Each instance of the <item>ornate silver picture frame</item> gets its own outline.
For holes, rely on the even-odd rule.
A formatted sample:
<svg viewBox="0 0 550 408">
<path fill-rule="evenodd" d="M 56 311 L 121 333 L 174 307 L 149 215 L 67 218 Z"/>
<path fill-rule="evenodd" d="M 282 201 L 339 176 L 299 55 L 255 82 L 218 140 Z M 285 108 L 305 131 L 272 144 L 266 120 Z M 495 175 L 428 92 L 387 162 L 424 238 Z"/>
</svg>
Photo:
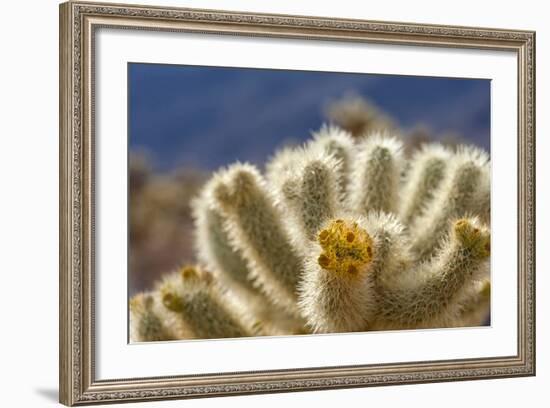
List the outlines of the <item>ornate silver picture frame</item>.
<svg viewBox="0 0 550 408">
<path fill-rule="evenodd" d="M 129 5 L 106 4 L 72 1 L 60 5 L 60 316 L 60 402 L 69 406 L 95 403 L 124 402 L 326 389 L 527 376 L 535 375 L 535 32 L 527 31 L 355 20 Z M 517 351 L 511 355 L 423 361 L 364 364 L 360 361 L 350 365 L 326 366 L 318 365 L 302 368 L 244 371 L 236 370 L 163 376 L 156 375 L 106 379 L 97 377 L 96 316 L 97 285 L 96 276 L 96 192 L 101 187 L 96 176 L 97 151 L 96 146 L 96 33 L 103 28 L 128 31 L 225 35 L 241 38 L 257 38 L 375 44 L 391 47 L 437 47 L 448 50 L 486 50 L 513 53 L 517 62 L 517 167 L 517 214 L 509 214 L 517 219 L 517 265 L 509 265 L 517 278 Z M 123 134 L 110 136 L 125 138 Z"/>
</svg>

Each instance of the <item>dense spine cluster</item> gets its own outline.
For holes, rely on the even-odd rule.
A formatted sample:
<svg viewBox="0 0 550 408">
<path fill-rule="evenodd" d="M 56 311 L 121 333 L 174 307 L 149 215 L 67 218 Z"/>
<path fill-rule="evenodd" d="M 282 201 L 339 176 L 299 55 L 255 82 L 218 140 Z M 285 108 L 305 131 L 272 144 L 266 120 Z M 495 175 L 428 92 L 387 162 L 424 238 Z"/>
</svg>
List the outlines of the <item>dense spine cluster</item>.
<svg viewBox="0 0 550 408">
<path fill-rule="evenodd" d="M 487 153 L 472 147 L 446 148 L 437 144 L 427 144 L 409 157 L 397 135 L 376 132 L 355 140 L 344 131 L 333 127 L 324 127 L 304 146 L 282 149 L 269 160 L 264 175 L 254 165 L 237 163 L 216 172 L 193 203 L 195 224 L 195 247 L 199 265 L 168 275 L 151 294 L 139 294 L 131 302 L 132 337 L 141 341 L 180 338 L 212 338 L 301 333 L 317 333 L 480 325 L 488 318 L 490 299 L 489 261 L 490 253 L 490 162 Z"/>
</svg>

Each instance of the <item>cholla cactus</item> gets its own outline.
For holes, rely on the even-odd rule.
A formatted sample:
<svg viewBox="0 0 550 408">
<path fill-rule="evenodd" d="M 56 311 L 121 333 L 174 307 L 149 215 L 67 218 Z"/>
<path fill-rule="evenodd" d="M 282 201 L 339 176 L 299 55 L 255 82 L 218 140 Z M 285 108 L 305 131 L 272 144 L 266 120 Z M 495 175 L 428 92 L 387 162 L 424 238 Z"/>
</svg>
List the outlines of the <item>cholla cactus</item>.
<svg viewBox="0 0 550 408">
<path fill-rule="evenodd" d="M 155 294 L 164 308 L 179 315 L 188 331 L 201 338 L 300 333 L 317 333 L 480 325 L 487 319 L 489 310 L 490 202 L 490 163 L 487 154 L 473 147 L 463 147 L 452 150 L 436 144 L 426 145 L 409 159 L 402 153 L 403 145 L 397 136 L 382 131 L 357 140 L 338 128 L 324 127 L 303 147 L 279 150 L 267 164 L 265 176 L 253 165 L 236 163 L 215 173 L 193 204 L 196 230 L 195 244 L 200 264 L 212 272 L 206 284 L 196 277 L 202 274 L 194 270 L 191 281 L 172 274 L 160 284 Z M 159 328 L 167 326 L 161 316 Z"/>
</svg>

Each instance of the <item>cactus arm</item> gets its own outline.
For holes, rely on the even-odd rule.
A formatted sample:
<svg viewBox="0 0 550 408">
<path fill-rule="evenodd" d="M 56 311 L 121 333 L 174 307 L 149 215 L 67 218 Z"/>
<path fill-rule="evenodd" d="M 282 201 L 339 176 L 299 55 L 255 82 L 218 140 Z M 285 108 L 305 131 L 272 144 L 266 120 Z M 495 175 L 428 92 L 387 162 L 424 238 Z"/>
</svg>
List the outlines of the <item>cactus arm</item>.
<svg viewBox="0 0 550 408">
<path fill-rule="evenodd" d="M 367 138 L 358 145 L 358 151 L 351 170 L 351 182 L 348 197 L 350 208 L 360 214 L 365 214 L 370 211 L 383 211 L 387 213 L 395 212 L 398 200 L 398 191 L 403 163 L 402 152 L 402 143 L 395 138 L 379 135 L 374 135 Z"/>
<path fill-rule="evenodd" d="M 301 305 L 311 327 L 318 332 L 333 332 L 369 330 L 377 312 L 377 300 L 387 286 L 391 286 L 404 270 L 410 266 L 411 258 L 408 252 L 408 245 L 402 224 L 394 216 L 371 211 L 366 217 L 346 214 L 325 224 L 317 238 L 318 243 L 312 243 L 310 253 L 305 262 L 305 275 L 301 295 Z"/>
<path fill-rule="evenodd" d="M 339 185 L 338 190 L 339 195 L 342 199 L 347 195 L 347 191 L 350 181 L 350 175 L 353 159 L 354 161 L 354 152 L 355 144 L 350 134 L 347 132 L 334 126 L 323 125 L 318 132 L 314 133 L 314 139 L 308 144 L 308 148 L 331 156 L 339 162 L 336 177 Z"/>
<path fill-rule="evenodd" d="M 176 338 L 174 334 L 170 329 L 156 310 L 154 294 L 146 293 L 141 293 L 132 297 L 130 301 L 130 342 L 139 342 L 162 341 L 172 340 Z"/>
<path fill-rule="evenodd" d="M 297 287 L 301 272 L 301 264 L 300 259 L 292 245 L 287 232 L 281 220 L 284 215 L 275 204 L 273 196 L 267 188 L 261 175 L 252 165 L 236 164 L 218 174 L 212 179 L 213 204 L 225 218 L 226 227 L 232 246 L 241 253 L 246 260 L 252 277 L 258 282 L 265 293 L 274 303 L 282 305 L 292 311 L 296 311 Z"/>
<path fill-rule="evenodd" d="M 401 191 L 399 210 L 400 219 L 407 225 L 411 223 L 415 218 L 422 214 L 422 210 L 425 209 L 427 204 L 433 199 L 434 195 L 444 178 L 448 163 L 451 156 L 450 152 L 446 149 L 439 145 L 428 145 L 416 153 L 412 159 L 405 183 Z"/>
<path fill-rule="evenodd" d="M 209 273 L 194 267 L 187 266 L 182 268 L 177 272 L 165 277 L 159 285 L 158 290 L 164 307 L 183 321 L 193 334 L 195 338 L 207 339 L 212 338 L 228 338 L 248 336 L 252 335 L 251 323 L 247 321 L 246 312 L 232 299 L 228 297 L 212 279 Z"/>
<path fill-rule="evenodd" d="M 420 264 L 416 270 L 412 270 L 407 278 L 400 280 L 400 287 L 395 287 L 387 291 L 386 295 L 380 299 L 379 314 L 377 324 L 379 328 L 393 328 L 450 327 L 455 322 L 460 306 L 460 300 L 478 275 L 486 271 L 490 249 L 490 242 L 489 231 L 479 223 L 478 219 L 462 219 L 454 223 L 449 239 L 444 243 L 438 255 L 428 262 Z"/>
<path fill-rule="evenodd" d="M 466 216 L 475 210 L 475 201 L 478 188 L 482 175 L 482 170 L 488 159 L 484 153 L 477 149 L 465 149 L 458 152 L 451 161 L 451 167 L 434 198 L 428 205 L 422 215 L 416 219 L 411 227 L 411 237 L 414 237 L 413 252 L 417 254 L 419 260 L 426 260 L 435 253 L 441 240 L 447 233 L 450 220 Z"/>
<path fill-rule="evenodd" d="M 487 225 L 491 225 L 491 198 L 490 167 L 490 163 L 488 163 L 481 167 L 481 173 L 480 182 L 474 198 L 474 206 L 473 213 L 478 215 L 481 221 Z"/>
<path fill-rule="evenodd" d="M 348 219 L 331 219 L 320 232 L 316 242 L 311 243 L 309 256 L 305 257 L 304 264 L 305 272 L 301 287 L 300 300 L 299 305 L 310 326 L 314 332 L 336 332 L 363 331 L 369 329 L 369 320 L 374 309 L 373 282 L 369 271 L 373 255 L 373 247 L 372 238 L 359 224 L 358 220 Z"/>
<path fill-rule="evenodd" d="M 298 203 L 300 216 L 299 219 L 303 221 L 303 226 L 306 237 L 310 239 L 314 237 L 322 224 L 328 220 L 334 213 L 338 204 L 337 194 L 338 184 L 338 180 L 334 177 L 336 173 L 335 169 L 337 166 L 325 160 L 310 161 L 303 169 L 300 179 L 298 182 L 299 188 Z"/>
<path fill-rule="evenodd" d="M 206 267 L 210 271 L 220 276 L 216 277 L 228 284 L 237 285 L 245 290 L 256 294 L 259 290 L 253 284 L 246 262 L 241 253 L 235 250 L 230 244 L 228 235 L 224 227 L 224 220 L 222 215 L 210 206 L 211 198 L 209 197 L 210 191 L 205 189 L 199 197 L 192 201 L 195 230 L 195 248 L 198 258 Z"/>
<path fill-rule="evenodd" d="M 284 220 L 293 242 L 294 246 L 303 250 L 309 240 L 314 239 L 319 230 L 321 225 L 331 218 L 339 206 L 340 201 L 339 190 L 339 162 L 325 153 L 302 149 L 292 152 L 301 158 L 295 161 L 294 166 L 288 167 L 286 171 L 280 173 L 273 180 L 277 201 L 285 212 L 286 216 Z"/>
</svg>

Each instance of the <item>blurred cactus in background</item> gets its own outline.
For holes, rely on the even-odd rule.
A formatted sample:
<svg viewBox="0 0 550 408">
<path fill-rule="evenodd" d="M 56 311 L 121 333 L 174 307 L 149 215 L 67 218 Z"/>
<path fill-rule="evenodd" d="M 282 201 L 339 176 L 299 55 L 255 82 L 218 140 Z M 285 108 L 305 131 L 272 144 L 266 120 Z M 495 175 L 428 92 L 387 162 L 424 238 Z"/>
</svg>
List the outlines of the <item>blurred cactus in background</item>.
<svg viewBox="0 0 550 408">
<path fill-rule="evenodd" d="M 184 168 L 165 174 L 158 174 L 153 170 L 151 160 L 144 151 L 130 153 L 129 164 L 129 244 L 130 294 L 151 288 L 153 284 L 164 272 L 180 262 L 194 262 L 192 229 L 193 225 L 190 203 L 191 197 L 197 193 L 207 176 L 196 169 Z"/>
<path fill-rule="evenodd" d="M 348 93 L 342 97 L 327 104 L 325 111 L 326 117 L 333 123 L 337 125 L 349 133 L 353 137 L 361 137 L 377 131 L 386 131 L 396 129 L 395 121 L 388 115 L 377 107 L 373 102 L 369 101 L 362 97 L 353 93 Z"/>
<path fill-rule="evenodd" d="M 219 170 L 199 189 L 199 177 L 190 182 L 165 185 L 156 180 L 154 189 L 138 177 L 145 178 L 149 172 L 134 168 L 136 191 L 130 200 L 152 200 L 158 208 L 165 202 L 180 203 L 184 220 L 192 213 L 194 243 L 187 246 L 195 249 L 196 257 L 182 255 L 186 244 L 178 234 L 189 236 L 178 225 L 174 225 L 174 256 L 184 263 L 192 263 L 164 276 L 153 290 L 135 295 L 130 302 L 131 341 L 140 341 L 403 329 L 473 326 L 483 324 L 489 316 L 490 292 L 490 160 L 485 152 L 470 146 L 447 147 L 437 143 L 426 143 L 408 153 L 402 137 L 389 120 L 370 119 L 360 126 L 334 108 L 331 115 L 344 129 L 326 125 L 302 146 L 284 148 L 273 155 L 262 171 L 252 164 L 236 163 Z M 149 214 L 132 210 L 131 225 L 149 222 Z M 357 102 L 359 112 L 367 106 Z"/>
<path fill-rule="evenodd" d="M 401 129 L 396 124 L 396 120 L 387 113 L 382 110 L 373 102 L 353 93 L 348 93 L 341 97 L 332 101 L 325 106 L 325 116 L 328 121 L 338 126 L 347 132 L 354 138 L 361 138 L 380 131 L 399 131 L 403 136 L 404 149 L 403 152 L 406 156 L 410 156 L 414 151 L 422 146 L 435 140 L 447 147 L 453 148 L 464 143 L 460 135 L 453 132 L 449 132 L 436 136 L 432 130 L 424 124 L 418 123 L 410 129 Z"/>
</svg>

